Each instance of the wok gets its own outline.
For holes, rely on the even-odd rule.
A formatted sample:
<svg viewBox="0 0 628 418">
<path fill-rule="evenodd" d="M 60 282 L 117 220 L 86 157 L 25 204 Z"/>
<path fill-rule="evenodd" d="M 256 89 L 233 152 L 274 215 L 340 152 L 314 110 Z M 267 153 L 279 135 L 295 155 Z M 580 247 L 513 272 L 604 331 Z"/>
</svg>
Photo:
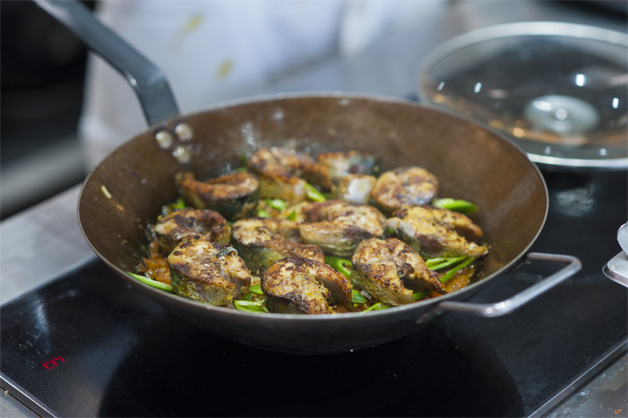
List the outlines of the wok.
<svg viewBox="0 0 628 418">
<path fill-rule="evenodd" d="M 498 134 L 469 120 L 416 104 L 389 98 L 341 94 L 281 95 L 231 103 L 193 114 L 180 116 L 168 85 L 160 71 L 101 24 L 80 4 L 64 1 L 36 0 L 40 5 L 76 33 L 129 79 L 140 97 L 150 128 L 119 147 L 89 174 L 83 185 L 78 206 L 79 223 L 87 242 L 109 268 L 138 291 L 201 328 L 235 341 L 262 348 L 297 353 L 331 353 L 369 347 L 407 335 L 440 314 L 455 311 L 488 317 L 506 314 L 558 284 L 580 269 L 580 260 L 571 256 L 527 252 L 544 226 L 548 208 L 547 190 L 540 172 L 519 148 Z M 261 147 L 284 145 L 294 142 L 298 150 L 314 153 L 353 149 L 374 153 L 382 158 L 382 170 L 407 165 L 420 165 L 434 173 L 442 184 L 438 195 L 471 200 L 481 209 L 471 217 L 482 227 L 491 250 L 480 265 L 477 282 L 457 292 L 418 303 L 377 311 L 331 315 L 259 314 L 206 305 L 152 288 L 129 277 L 125 272 L 134 270 L 146 252 L 145 227 L 159 215 L 161 205 L 174 201 L 178 194 L 174 179 L 176 172 L 190 170 L 202 179 L 224 174 L 239 166 L 241 157 Z M 509 299 L 489 304 L 473 304 L 465 301 L 522 262 L 538 260 L 565 264 L 561 269 Z"/>
</svg>

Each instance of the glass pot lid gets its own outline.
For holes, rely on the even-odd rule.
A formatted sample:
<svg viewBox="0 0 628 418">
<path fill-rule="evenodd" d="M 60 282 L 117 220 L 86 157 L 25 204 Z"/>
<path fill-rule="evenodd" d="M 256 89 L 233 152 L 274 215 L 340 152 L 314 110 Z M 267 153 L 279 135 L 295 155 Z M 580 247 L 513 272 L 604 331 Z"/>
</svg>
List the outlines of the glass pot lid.
<svg viewBox="0 0 628 418">
<path fill-rule="evenodd" d="M 542 165 L 577 168 L 620 169 L 628 167 L 628 34 L 589 26 L 554 22 L 519 22 L 494 26 L 463 34 L 439 46 L 426 57 L 419 74 L 419 95 L 421 100 L 476 120 L 504 134 L 520 146 L 534 162 Z"/>
</svg>

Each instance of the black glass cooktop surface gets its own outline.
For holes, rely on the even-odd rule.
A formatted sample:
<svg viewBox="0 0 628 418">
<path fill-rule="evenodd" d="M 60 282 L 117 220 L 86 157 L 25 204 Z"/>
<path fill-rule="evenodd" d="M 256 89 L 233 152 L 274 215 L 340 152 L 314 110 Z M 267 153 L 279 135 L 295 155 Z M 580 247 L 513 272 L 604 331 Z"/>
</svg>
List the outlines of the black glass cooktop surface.
<svg viewBox="0 0 628 418">
<path fill-rule="evenodd" d="M 276 353 L 234 343 L 190 325 L 129 287 L 97 260 L 1 307 L 2 385 L 39 414 L 65 416 L 523 416 L 546 410 L 589 376 L 625 351 L 627 330 L 627 289 L 607 279 L 601 272 L 602 265 L 620 250 L 613 238 L 618 226 L 626 221 L 626 172 L 589 175 L 545 173 L 550 191 L 550 212 L 546 226 L 532 250 L 576 255 L 583 261 L 583 269 L 575 276 L 511 314 L 493 319 L 474 318 L 460 314 L 447 314 L 407 337 L 373 348 L 341 354 L 310 356 Z M 549 272 L 547 267 L 532 263 L 498 279 L 472 301 L 485 302 L 501 300 L 521 290 Z"/>
</svg>

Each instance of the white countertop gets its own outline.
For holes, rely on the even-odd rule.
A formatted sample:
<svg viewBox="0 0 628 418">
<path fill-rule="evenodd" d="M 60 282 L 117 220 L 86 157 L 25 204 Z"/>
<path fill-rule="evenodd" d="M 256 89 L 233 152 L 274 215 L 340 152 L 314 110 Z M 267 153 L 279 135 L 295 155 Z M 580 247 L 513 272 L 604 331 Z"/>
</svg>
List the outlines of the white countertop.
<svg viewBox="0 0 628 418">
<path fill-rule="evenodd" d="M 78 185 L 40 204 L 10 218 L 0 223 L 0 305 L 47 282 L 53 277 L 66 270 L 95 256 L 81 233 L 78 223 L 76 210 L 80 188 Z"/>
</svg>

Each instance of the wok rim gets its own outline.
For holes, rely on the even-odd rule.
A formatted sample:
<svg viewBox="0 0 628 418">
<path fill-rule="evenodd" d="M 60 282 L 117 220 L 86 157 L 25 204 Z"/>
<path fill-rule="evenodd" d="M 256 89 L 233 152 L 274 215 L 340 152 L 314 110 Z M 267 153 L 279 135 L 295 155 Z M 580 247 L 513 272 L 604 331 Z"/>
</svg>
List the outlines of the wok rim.
<svg viewBox="0 0 628 418">
<path fill-rule="evenodd" d="M 135 288 L 150 295 L 153 302 L 163 298 L 170 302 L 183 305 L 187 308 L 197 310 L 201 309 L 221 315 L 235 315 L 244 318 L 253 318 L 266 323 L 270 321 L 277 322 L 296 321 L 303 323 L 326 321 L 343 322 L 364 320 L 360 318 L 398 316 L 412 310 L 432 310 L 441 302 L 453 299 L 468 299 L 476 294 L 476 290 L 488 284 L 520 262 L 536 241 L 544 228 L 549 212 L 549 194 L 546 182 L 539 168 L 517 144 L 498 131 L 464 115 L 460 115 L 452 111 L 400 98 L 373 94 L 349 93 L 338 91 L 324 91 L 320 92 L 294 92 L 269 94 L 247 97 L 215 103 L 206 109 L 182 115 L 177 115 L 153 125 L 125 141 L 109 154 L 90 171 L 81 185 L 77 203 L 77 215 L 80 231 L 92 250 L 103 263 L 120 277 Z M 297 314 L 250 312 L 225 307 L 206 304 L 168 292 L 156 289 L 131 277 L 123 270 L 107 259 L 97 250 L 85 231 L 81 217 L 81 206 L 84 200 L 83 195 L 87 185 L 102 165 L 119 149 L 157 127 L 169 122 L 184 120 L 189 117 L 223 109 L 254 103 L 261 103 L 291 99 L 355 99 L 400 104 L 445 114 L 452 118 L 464 121 L 482 130 L 487 131 L 519 153 L 528 163 L 540 181 L 544 192 L 545 206 L 543 217 L 534 236 L 518 254 L 494 272 L 457 291 L 434 298 L 399 306 L 365 312 L 352 312 L 332 314 Z"/>
</svg>

